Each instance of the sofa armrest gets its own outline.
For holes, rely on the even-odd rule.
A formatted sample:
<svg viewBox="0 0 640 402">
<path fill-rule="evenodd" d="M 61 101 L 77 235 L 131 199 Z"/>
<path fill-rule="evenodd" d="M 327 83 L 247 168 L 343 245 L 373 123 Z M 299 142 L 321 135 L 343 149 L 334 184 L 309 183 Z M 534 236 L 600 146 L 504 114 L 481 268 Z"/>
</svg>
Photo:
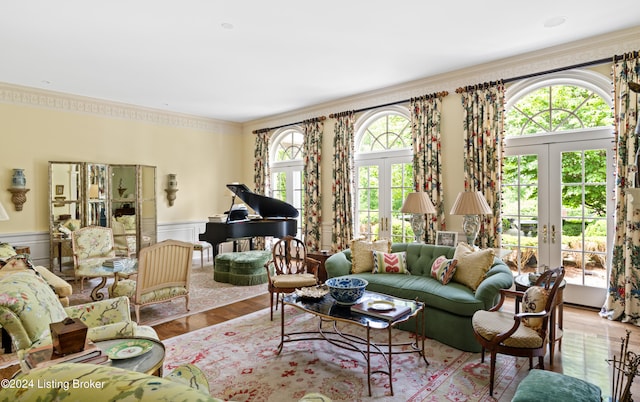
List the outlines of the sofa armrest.
<svg viewBox="0 0 640 402">
<path fill-rule="evenodd" d="M 342 276 L 350 274 L 352 265 L 351 261 L 348 257 L 346 252 L 339 252 L 330 256 L 325 262 L 325 267 L 327 274 L 327 278 Z"/>
<path fill-rule="evenodd" d="M 512 273 L 506 264 L 496 261 L 490 270 L 487 272 L 486 277 L 479 285 L 475 293 L 476 299 L 482 301 L 487 311 L 498 302 L 500 295 L 500 289 L 508 289 L 512 287 L 514 282 Z"/>
<path fill-rule="evenodd" d="M 130 314 L 129 299 L 123 296 L 79 305 L 66 307 L 65 310 L 70 318 L 78 318 L 90 328 L 121 322 L 127 323 L 131 322 Z"/>
</svg>

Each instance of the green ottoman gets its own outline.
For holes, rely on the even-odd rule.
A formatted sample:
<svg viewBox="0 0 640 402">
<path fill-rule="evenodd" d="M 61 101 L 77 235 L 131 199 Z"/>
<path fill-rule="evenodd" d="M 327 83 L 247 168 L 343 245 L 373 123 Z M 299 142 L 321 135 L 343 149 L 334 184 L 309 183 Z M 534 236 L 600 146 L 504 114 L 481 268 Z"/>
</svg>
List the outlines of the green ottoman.
<svg viewBox="0 0 640 402">
<path fill-rule="evenodd" d="M 230 253 L 223 253 L 219 254 L 215 257 L 213 279 L 218 282 L 229 283 L 229 272 L 231 268 L 231 263 L 236 257 L 236 253 L 228 252 Z"/>
<path fill-rule="evenodd" d="M 228 278 L 228 283 L 239 286 L 248 286 L 262 284 L 268 282 L 268 277 L 267 272 L 264 266 L 271 258 L 271 252 L 264 250 L 252 250 L 250 251 L 237 252 L 231 262 Z"/>
<path fill-rule="evenodd" d="M 511 402 L 543 402 L 547 401 L 552 402 L 560 401 L 565 402 L 585 402 L 589 401 L 598 402 L 602 401 L 601 389 L 597 386 L 576 378 L 555 372 L 536 369 L 532 369 L 528 375 L 522 380 L 518 386 L 514 396 Z"/>
</svg>

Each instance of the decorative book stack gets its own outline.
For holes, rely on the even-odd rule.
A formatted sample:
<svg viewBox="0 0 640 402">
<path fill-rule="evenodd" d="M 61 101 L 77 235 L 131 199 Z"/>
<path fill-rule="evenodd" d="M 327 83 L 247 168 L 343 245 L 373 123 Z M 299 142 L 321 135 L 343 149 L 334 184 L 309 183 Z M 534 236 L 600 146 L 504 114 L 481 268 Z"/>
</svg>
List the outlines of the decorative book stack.
<svg viewBox="0 0 640 402">
<path fill-rule="evenodd" d="M 351 311 L 357 313 L 371 316 L 390 321 L 397 319 L 405 315 L 411 311 L 411 307 L 410 306 L 386 300 L 373 300 L 369 299 L 351 306 Z"/>
</svg>

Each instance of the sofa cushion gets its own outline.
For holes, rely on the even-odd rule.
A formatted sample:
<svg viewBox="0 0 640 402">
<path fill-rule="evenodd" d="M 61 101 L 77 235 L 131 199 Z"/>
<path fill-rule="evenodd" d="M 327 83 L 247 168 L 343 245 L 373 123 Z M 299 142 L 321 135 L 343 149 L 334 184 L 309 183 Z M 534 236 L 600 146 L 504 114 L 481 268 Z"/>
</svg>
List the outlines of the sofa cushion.
<svg viewBox="0 0 640 402">
<path fill-rule="evenodd" d="M 374 264 L 373 273 L 392 274 L 410 274 L 407 267 L 406 256 L 406 252 L 388 253 L 376 251 L 373 251 L 373 258 Z"/>
<path fill-rule="evenodd" d="M 465 243 L 461 243 L 456 248 L 454 257 L 457 261 L 457 266 L 453 277 L 453 281 L 463 284 L 475 291 L 484 278 L 494 261 L 495 253 L 494 249 L 475 250 Z"/>
<path fill-rule="evenodd" d="M 456 270 L 457 260 L 453 259 L 447 259 L 444 255 L 436 258 L 431 267 L 431 273 L 432 277 L 436 279 L 444 285 L 448 284 L 452 278 Z"/>
<path fill-rule="evenodd" d="M 355 239 L 351 241 L 352 264 L 352 273 L 372 272 L 373 268 L 373 251 L 381 251 L 387 253 L 391 251 L 391 242 L 389 239 L 385 239 L 372 242 L 362 239 Z"/>
</svg>

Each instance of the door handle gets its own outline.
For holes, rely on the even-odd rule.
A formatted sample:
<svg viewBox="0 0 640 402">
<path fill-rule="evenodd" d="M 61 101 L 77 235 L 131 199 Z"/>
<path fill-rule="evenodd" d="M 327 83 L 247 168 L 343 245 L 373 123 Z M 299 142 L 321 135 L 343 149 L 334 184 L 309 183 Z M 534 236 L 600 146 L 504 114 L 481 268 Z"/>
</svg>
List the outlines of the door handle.
<svg viewBox="0 0 640 402">
<path fill-rule="evenodd" d="M 555 240 L 556 234 L 555 224 L 551 226 L 551 242 L 555 244 Z"/>
<path fill-rule="evenodd" d="M 543 225 L 543 237 L 542 239 L 543 243 L 547 243 L 547 234 L 548 236 L 547 229 L 547 224 Z"/>
</svg>

